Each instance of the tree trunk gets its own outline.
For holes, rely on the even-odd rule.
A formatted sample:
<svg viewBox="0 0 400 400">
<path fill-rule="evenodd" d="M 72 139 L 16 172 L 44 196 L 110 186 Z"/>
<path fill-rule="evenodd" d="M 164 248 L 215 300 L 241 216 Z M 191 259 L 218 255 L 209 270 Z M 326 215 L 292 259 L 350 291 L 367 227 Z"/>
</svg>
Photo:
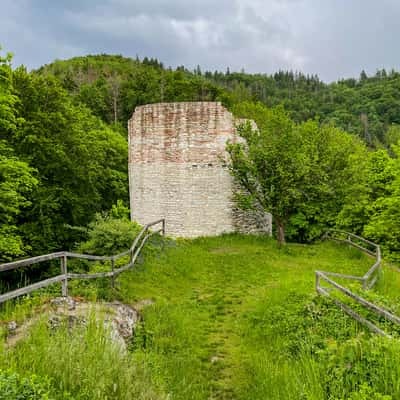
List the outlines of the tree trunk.
<svg viewBox="0 0 400 400">
<path fill-rule="evenodd" d="M 118 121 L 118 101 L 119 99 L 121 82 L 119 77 L 114 73 L 109 79 L 109 86 L 110 84 L 109 90 L 111 95 L 113 116 L 115 125 Z"/>
<path fill-rule="evenodd" d="M 117 124 L 118 118 L 118 107 L 117 98 L 118 94 L 116 93 L 114 93 L 113 98 L 113 103 L 114 119 L 114 124 Z"/>
<path fill-rule="evenodd" d="M 279 245 L 283 245 L 286 243 L 285 238 L 285 228 L 284 224 L 280 221 L 276 220 L 277 230 L 277 237 L 278 243 Z"/>
</svg>

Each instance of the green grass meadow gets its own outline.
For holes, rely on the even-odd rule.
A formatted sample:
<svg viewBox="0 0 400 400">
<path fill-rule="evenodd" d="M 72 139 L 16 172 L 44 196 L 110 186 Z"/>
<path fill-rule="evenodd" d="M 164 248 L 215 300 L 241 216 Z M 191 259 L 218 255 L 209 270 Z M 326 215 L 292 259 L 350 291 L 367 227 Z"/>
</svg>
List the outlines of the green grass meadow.
<svg viewBox="0 0 400 400">
<path fill-rule="evenodd" d="M 400 345 L 395 332 L 393 340 L 374 336 L 334 306 L 331 301 L 315 294 L 315 269 L 362 275 L 374 261 L 354 248 L 329 242 L 308 245 L 290 244 L 280 248 L 272 239 L 254 236 L 225 235 L 217 237 L 167 242 L 163 251 L 155 250 L 145 253 L 138 267 L 121 275 L 114 290 L 109 289 L 109 282 L 79 283 L 72 286 L 76 296 L 95 292 L 98 298 L 114 298 L 131 305 L 149 298 L 155 302 L 143 310 L 143 317 L 126 354 L 120 352 L 113 345 L 106 330 L 93 321 L 85 331 L 61 329 L 55 332 L 49 329 L 44 319 L 35 325 L 28 336 L 13 349 L 4 350 L 0 365 L 3 370 L 10 368 L 22 375 L 35 374 L 48 377 L 51 383 L 50 395 L 55 399 L 160 399 L 187 400 L 218 399 L 256 400 L 260 399 L 333 400 L 379 400 L 400 399 Z M 396 308 L 398 299 L 399 272 L 392 267 L 386 266 L 376 290 L 368 295 Z"/>
</svg>

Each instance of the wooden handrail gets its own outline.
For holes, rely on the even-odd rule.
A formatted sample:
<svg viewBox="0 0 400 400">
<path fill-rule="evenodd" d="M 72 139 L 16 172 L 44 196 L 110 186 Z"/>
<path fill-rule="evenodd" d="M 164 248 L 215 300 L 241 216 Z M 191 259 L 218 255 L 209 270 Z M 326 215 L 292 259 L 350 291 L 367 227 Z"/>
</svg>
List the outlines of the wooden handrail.
<svg viewBox="0 0 400 400">
<path fill-rule="evenodd" d="M 326 234 L 333 233 L 337 233 L 344 234 L 348 236 L 353 237 L 359 240 L 369 244 L 376 248 L 380 246 L 379 245 L 369 240 L 355 234 L 341 230 L 331 229 L 327 231 Z"/>
<path fill-rule="evenodd" d="M 57 259 L 64 256 L 66 252 L 55 252 L 57 253 L 52 253 L 29 258 L 7 263 L 0 264 L 0 272 L 16 269 L 20 267 L 35 264 L 41 262 Z"/>
<path fill-rule="evenodd" d="M 139 233 L 128 250 L 111 256 L 99 256 L 87 254 L 82 254 L 65 251 L 52 253 L 6 263 L 0 264 L 0 272 L 12 270 L 25 266 L 56 259 L 60 259 L 61 269 L 61 274 L 38 282 L 0 295 L 0 304 L 10 299 L 24 295 L 36 290 L 58 282 L 62 282 L 62 296 L 68 296 L 68 279 L 90 279 L 111 277 L 113 286 L 115 277 L 121 273 L 133 267 L 140 252 L 149 237 L 160 232 L 165 237 L 165 219 L 159 219 L 159 220 L 146 224 Z M 111 261 L 111 271 L 89 274 L 68 273 L 67 266 L 67 258 L 74 258 L 95 261 Z M 130 259 L 129 263 L 115 270 L 115 261 L 126 255 L 130 255 Z M 154 231 L 150 231 L 149 227 L 161 224 L 161 228 Z"/>
<path fill-rule="evenodd" d="M 349 244 L 358 249 L 370 255 L 375 257 L 375 262 L 363 276 L 356 276 L 324 271 L 316 271 L 316 289 L 318 293 L 332 298 L 336 305 L 340 307 L 343 311 L 361 323 L 367 326 L 372 331 L 380 335 L 389 336 L 386 333 L 369 321 L 362 317 L 347 305 L 337 299 L 333 298 L 328 292 L 328 288 L 321 286 L 321 280 L 330 285 L 355 301 L 379 315 L 387 319 L 396 324 L 400 325 L 400 318 L 389 311 L 359 296 L 329 277 L 333 277 L 362 281 L 364 290 L 372 288 L 377 281 L 379 275 L 377 273 L 368 284 L 369 280 L 374 273 L 380 270 L 382 261 L 380 246 L 375 243 L 354 234 L 343 231 L 335 230 L 330 230 L 324 236 L 325 239 L 330 239 Z M 374 252 L 352 241 L 352 238 L 376 248 Z M 346 239 L 339 238 L 331 235 L 334 234 L 345 235 Z"/>
<path fill-rule="evenodd" d="M 369 289 L 377 282 L 377 278 L 374 279 L 368 284 L 369 279 L 375 271 L 379 270 L 382 261 L 381 257 L 381 253 L 380 246 L 373 242 L 351 233 L 339 230 L 328 230 L 324 236 L 324 238 L 333 240 L 349 244 L 354 247 L 370 255 L 375 257 L 376 261 L 366 273 L 361 277 L 363 282 L 363 289 Z M 371 246 L 375 248 L 374 252 L 352 241 L 351 238 L 354 238 Z M 345 235 L 348 239 L 344 239 L 330 235 L 333 234 Z M 346 278 L 347 277 L 341 274 L 337 274 L 338 277 Z"/>
</svg>

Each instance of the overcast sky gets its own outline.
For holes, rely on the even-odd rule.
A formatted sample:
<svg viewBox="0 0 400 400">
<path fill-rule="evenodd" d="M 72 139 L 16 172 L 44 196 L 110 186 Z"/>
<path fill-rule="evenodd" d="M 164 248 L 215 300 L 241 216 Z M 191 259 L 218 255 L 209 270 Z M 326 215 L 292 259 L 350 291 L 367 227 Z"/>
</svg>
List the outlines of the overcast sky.
<svg viewBox="0 0 400 400">
<path fill-rule="evenodd" d="M 168 66 L 184 65 L 192 70 L 198 63 L 203 70 L 225 70 L 229 66 L 231 70 L 272 73 L 280 69 L 289 69 L 318 74 L 325 82 L 345 77 L 358 77 L 361 70 L 373 73 L 382 67 L 400 69 L 400 0 L 147 0 L 1 0 L 0 15 L 0 44 L 5 50 L 14 53 L 14 65 L 24 64 L 32 69 L 54 60 L 88 54 L 107 53 L 135 57 L 156 57 Z"/>
</svg>

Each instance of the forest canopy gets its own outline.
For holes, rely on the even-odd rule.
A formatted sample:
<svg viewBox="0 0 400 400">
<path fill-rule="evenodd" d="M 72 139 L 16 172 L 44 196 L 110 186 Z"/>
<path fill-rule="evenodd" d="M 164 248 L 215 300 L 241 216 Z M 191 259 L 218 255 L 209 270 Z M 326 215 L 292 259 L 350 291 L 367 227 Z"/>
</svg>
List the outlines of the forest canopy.
<svg viewBox="0 0 400 400">
<path fill-rule="evenodd" d="M 295 201 L 290 204 L 290 212 L 285 214 L 285 232 L 287 240 L 305 242 L 313 240 L 329 227 L 341 227 L 380 242 L 391 257 L 399 258 L 400 160 L 400 72 L 382 70 L 371 76 L 361 73 L 359 79 L 348 79 L 326 84 L 317 77 L 290 71 L 279 71 L 272 75 L 231 72 L 203 71 L 198 66 L 193 72 L 182 66 L 175 69 L 165 67 L 158 59 L 134 59 L 102 54 L 57 61 L 29 73 L 23 66 L 13 70 L 11 54 L 0 57 L 0 261 L 62 249 L 70 249 L 88 238 L 88 225 L 119 201 L 128 207 L 127 142 L 127 122 L 136 106 L 149 103 L 177 101 L 220 101 L 237 115 L 254 118 L 266 136 L 265 143 L 273 156 L 273 145 L 284 153 L 289 162 L 273 165 L 284 169 L 281 175 L 296 181 Z M 279 117 L 289 127 L 287 141 L 271 128 L 270 120 Z M 279 200 L 287 201 L 295 192 L 284 191 L 284 180 Z M 299 176 L 294 180 L 294 170 L 288 168 L 297 160 L 304 169 L 295 169 Z M 241 133 L 250 140 L 252 132 L 245 129 Z M 263 144 L 257 143 L 253 149 L 260 149 Z M 300 174 L 306 170 L 312 174 Z"/>
</svg>

